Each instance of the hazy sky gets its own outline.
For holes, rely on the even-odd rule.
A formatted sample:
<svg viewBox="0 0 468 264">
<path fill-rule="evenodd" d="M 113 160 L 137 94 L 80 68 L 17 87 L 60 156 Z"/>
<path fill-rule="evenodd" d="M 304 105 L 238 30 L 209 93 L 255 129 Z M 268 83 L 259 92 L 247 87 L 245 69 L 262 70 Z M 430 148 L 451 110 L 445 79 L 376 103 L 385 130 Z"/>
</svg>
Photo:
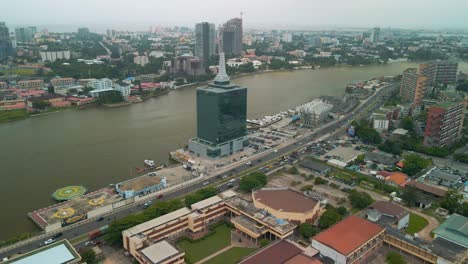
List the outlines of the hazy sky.
<svg viewBox="0 0 468 264">
<path fill-rule="evenodd" d="M 151 25 L 184 25 L 193 26 L 194 22 L 209 21 L 218 24 L 232 17 L 237 16 L 244 11 L 244 22 L 247 27 L 258 27 L 299 28 L 329 26 L 374 27 L 372 26 L 414 28 L 442 28 L 447 27 L 468 28 L 468 0 L 268 0 L 136 0 L 0 0 L 0 21 L 4 21 L 11 25 L 80 25 L 95 28 L 111 27 L 117 29 L 134 29 L 140 27 L 145 30 Z"/>
</svg>

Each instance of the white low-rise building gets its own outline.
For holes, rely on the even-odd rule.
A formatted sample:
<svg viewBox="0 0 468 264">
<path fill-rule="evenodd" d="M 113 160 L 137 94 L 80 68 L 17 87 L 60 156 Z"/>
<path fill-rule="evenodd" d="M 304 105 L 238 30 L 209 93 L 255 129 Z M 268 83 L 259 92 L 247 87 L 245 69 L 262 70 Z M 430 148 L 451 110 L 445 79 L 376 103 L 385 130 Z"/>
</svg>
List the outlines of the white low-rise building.
<svg viewBox="0 0 468 264">
<path fill-rule="evenodd" d="M 63 59 L 68 60 L 71 58 L 71 53 L 69 50 L 65 50 L 63 51 L 41 51 L 40 54 L 42 62 L 44 62 L 48 61 L 53 62 L 59 59 Z"/>
</svg>

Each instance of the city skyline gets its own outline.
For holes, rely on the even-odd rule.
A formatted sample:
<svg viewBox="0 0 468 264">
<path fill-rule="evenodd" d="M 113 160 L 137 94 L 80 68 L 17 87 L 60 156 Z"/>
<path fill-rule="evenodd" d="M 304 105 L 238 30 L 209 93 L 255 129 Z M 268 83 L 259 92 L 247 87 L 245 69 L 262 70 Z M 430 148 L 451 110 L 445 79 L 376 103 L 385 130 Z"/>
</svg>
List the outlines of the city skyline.
<svg viewBox="0 0 468 264">
<path fill-rule="evenodd" d="M 464 18 L 463 10 L 468 9 L 468 2 L 459 0 L 435 1 L 428 6 L 421 0 L 406 2 L 401 0 L 381 2 L 366 0 L 353 1 L 349 3 L 338 0 L 324 2 L 299 0 L 295 1 L 276 1 L 272 7 L 271 2 L 263 1 L 248 2 L 244 0 L 237 2 L 237 7 L 226 9 L 216 9 L 221 1 L 207 0 L 201 8 L 197 4 L 183 0 L 168 2 L 140 0 L 133 2 L 129 12 L 129 6 L 128 1 L 121 0 L 113 1 L 67 1 L 67 9 L 63 9 L 63 1 L 47 0 L 40 2 L 28 0 L 1 3 L 3 12 L 0 17 L 0 21 L 6 21 L 8 25 L 18 26 L 25 25 L 60 26 L 64 27 L 81 26 L 87 26 L 99 33 L 106 28 L 137 30 L 145 30 L 152 25 L 176 25 L 193 27 L 196 22 L 207 21 L 214 23 L 218 26 L 228 18 L 237 17 L 243 12 L 246 28 L 307 29 L 321 27 L 392 27 L 413 29 L 418 28 L 468 28 L 468 22 Z M 16 12 L 21 7 L 29 7 L 20 13 Z M 44 6 L 48 6 L 47 10 L 43 10 Z"/>
</svg>

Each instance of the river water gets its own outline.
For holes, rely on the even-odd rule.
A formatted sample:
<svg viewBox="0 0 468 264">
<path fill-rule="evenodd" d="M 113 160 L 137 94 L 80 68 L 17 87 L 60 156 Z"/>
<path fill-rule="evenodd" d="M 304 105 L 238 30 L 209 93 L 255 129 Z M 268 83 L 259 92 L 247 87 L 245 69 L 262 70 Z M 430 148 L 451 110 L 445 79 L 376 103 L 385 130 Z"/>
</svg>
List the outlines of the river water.
<svg viewBox="0 0 468 264">
<path fill-rule="evenodd" d="M 94 108 L 82 110 L 69 110 L 0 125 L 0 190 L 1 194 L 0 211 L 0 241 L 19 233 L 39 230 L 27 217 L 27 212 L 54 204 L 49 195 L 58 188 L 73 184 L 85 185 L 90 191 L 131 178 L 135 167 L 142 167 L 143 159 L 151 158 L 159 162 L 167 161 L 169 151 L 184 146 L 189 138 L 195 136 L 195 88 L 188 88 L 172 91 L 168 94 L 138 104 L 117 108 Z M 320 95 L 343 95 L 345 83 L 356 80 L 363 80 L 379 76 L 400 74 L 405 68 L 417 65 L 413 63 L 396 63 L 361 67 L 349 67 L 267 73 L 237 78 L 234 82 L 248 87 L 248 118 L 256 118 L 290 108 Z M 468 64 L 461 64 L 459 68 L 467 72 Z"/>
</svg>

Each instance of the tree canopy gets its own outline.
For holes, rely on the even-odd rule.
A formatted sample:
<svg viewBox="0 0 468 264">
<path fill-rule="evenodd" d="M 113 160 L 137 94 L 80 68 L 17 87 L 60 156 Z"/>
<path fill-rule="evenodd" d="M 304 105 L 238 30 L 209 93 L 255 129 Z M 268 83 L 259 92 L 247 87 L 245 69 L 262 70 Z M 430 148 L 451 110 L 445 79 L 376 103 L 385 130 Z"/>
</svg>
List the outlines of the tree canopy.
<svg viewBox="0 0 468 264">
<path fill-rule="evenodd" d="M 250 192 L 252 189 L 259 188 L 265 186 L 267 182 L 267 175 L 261 172 L 253 172 L 243 177 L 242 178 L 239 183 L 239 187 L 242 191 L 246 192 Z"/>
<path fill-rule="evenodd" d="M 351 190 L 348 197 L 351 203 L 354 208 L 363 209 L 369 206 L 373 201 L 372 197 L 367 193 L 365 192 L 359 192 L 355 190 Z"/>
<path fill-rule="evenodd" d="M 299 227 L 299 232 L 303 238 L 304 237 L 305 239 L 309 239 L 309 238 L 314 236 L 320 232 L 321 230 L 321 229 L 312 225 L 308 223 L 301 223 Z"/>
<path fill-rule="evenodd" d="M 185 204 L 188 208 L 189 207 L 193 204 L 200 201 L 216 195 L 219 192 L 217 188 L 213 187 L 208 187 L 199 190 L 193 193 L 186 196 L 185 199 Z"/>
<path fill-rule="evenodd" d="M 342 215 L 338 213 L 336 209 L 334 208 L 329 208 L 320 216 L 319 221 L 319 227 L 323 229 L 324 229 L 328 228 L 336 223 L 342 219 Z"/>
<path fill-rule="evenodd" d="M 409 154 L 405 156 L 404 155 L 404 160 L 403 162 L 404 166 L 402 171 L 407 174 L 407 175 L 412 176 L 416 174 L 428 166 L 432 163 L 430 159 L 425 159 L 420 156 L 416 154 Z"/>
</svg>

